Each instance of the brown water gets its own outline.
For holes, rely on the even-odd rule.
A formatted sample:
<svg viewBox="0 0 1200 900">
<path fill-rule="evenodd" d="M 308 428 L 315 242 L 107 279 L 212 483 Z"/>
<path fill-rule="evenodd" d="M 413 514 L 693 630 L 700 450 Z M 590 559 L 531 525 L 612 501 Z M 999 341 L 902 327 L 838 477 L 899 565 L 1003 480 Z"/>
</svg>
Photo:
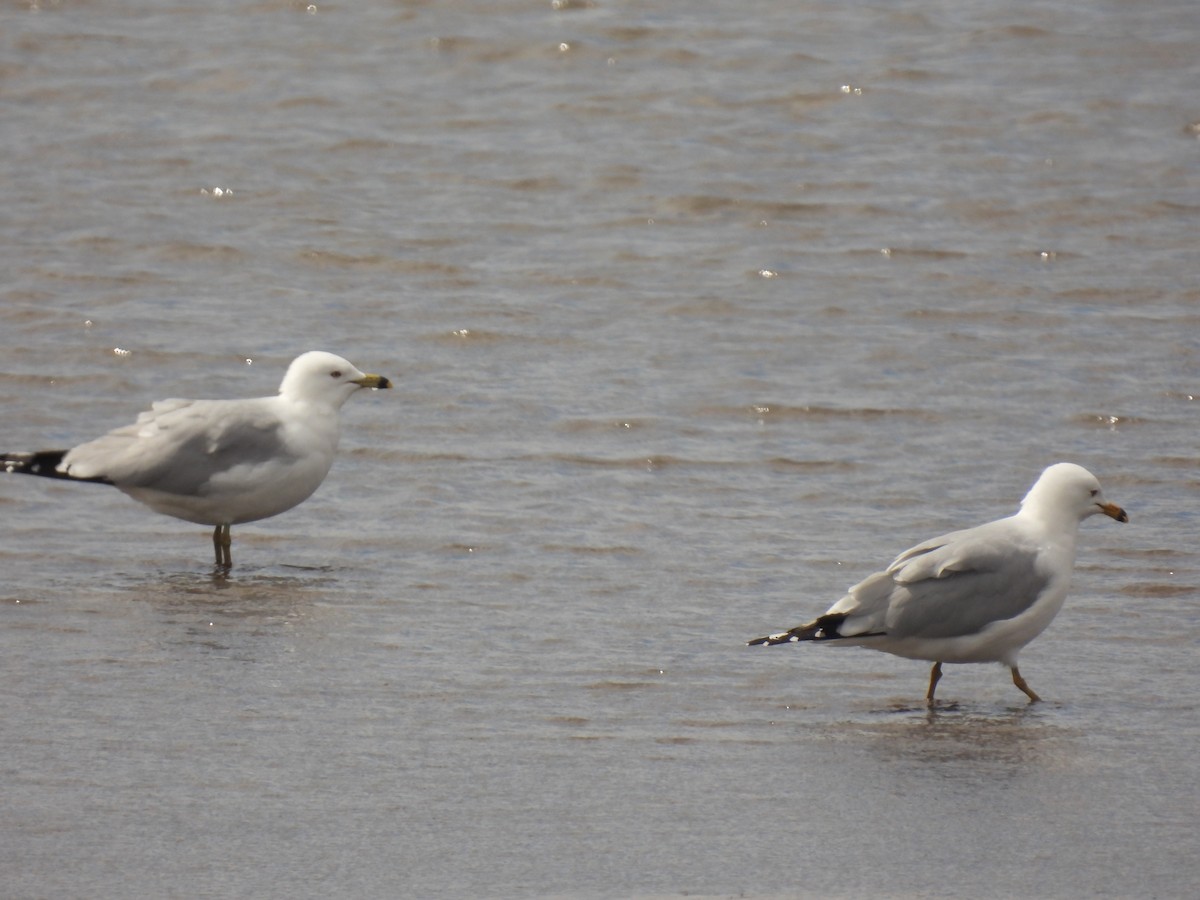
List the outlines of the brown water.
<svg viewBox="0 0 1200 900">
<path fill-rule="evenodd" d="M 380 4 L 11 3 L 0 12 L 2 450 L 70 445 L 125 422 L 156 397 L 269 394 L 294 354 L 323 347 L 397 380 L 397 389 L 348 402 L 341 458 L 317 496 L 283 517 L 235 529 L 233 574 L 213 577 L 207 530 L 154 515 L 104 487 L 0 478 L 0 800 L 0 878 L 9 897 L 1177 897 L 1194 891 L 1197 825 L 1200 305 L 1196 274 L 1200 195 L 1198 11 L 1188 2 L 832 3 L 450 0 Z M 1086 522 L 1075 586 L 1061 618 L 1022 655 L 1022 673 L 1048 702 L 1029 708 L 999 667 L 948 667 L 935 715 L 920 706 L 927 667 L 878 654 L 801 646 L 747 650 L 743 640 L 820 613 L 843 589 L 922 537 L 1008 514 L 1044 465 L 1066 459 L 1089 466 L 1132 523 Z"/>
</svg>

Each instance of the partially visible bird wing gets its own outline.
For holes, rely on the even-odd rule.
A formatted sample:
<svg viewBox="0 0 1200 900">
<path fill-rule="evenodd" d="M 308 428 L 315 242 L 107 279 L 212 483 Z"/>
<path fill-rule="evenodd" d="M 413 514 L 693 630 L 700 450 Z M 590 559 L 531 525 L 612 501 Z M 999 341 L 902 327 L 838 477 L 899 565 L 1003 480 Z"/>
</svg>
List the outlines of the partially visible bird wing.
<svg viewBox="0 0 1200 900">
<path fill-rule="evenodd" d="M 76 477 L 104 477 L 121 487 L 146 488 L 173 494 L 202 495 L 213 477 L 235 465 L 251 465 L 287 456 L 280 433 L 281 422 L 264 398 L 253 400 L 168 400 L 156 402 L 151 410 L 141 413 L 137 421 L 68 451 L 60 467 Z"/>
<path fill-rule="evenodd" d="M 903 552 L 883 574 L 892 582 L 881 621 L 873 621 L 873 626 L 896 638 L 915 636 L 937 638 L 979 633 L 988 623 L 1017 616 L 1033 605 L 1052 579 L 1039 563 L 1039 546 L 1034 536 L 1022 534 L 1021 525 L 1012 517 L 932 539 Z M 852 595 L 870 583 L 878 620 L 880 584 L 869 579 L 851 590 Z"/>
</svg>

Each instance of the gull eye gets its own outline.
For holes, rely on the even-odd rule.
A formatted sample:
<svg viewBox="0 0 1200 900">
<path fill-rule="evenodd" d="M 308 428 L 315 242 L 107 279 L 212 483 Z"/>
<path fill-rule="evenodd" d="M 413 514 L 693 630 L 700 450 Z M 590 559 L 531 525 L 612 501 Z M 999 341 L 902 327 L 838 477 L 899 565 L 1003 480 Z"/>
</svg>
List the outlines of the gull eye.
<svg viewBox="0 0 1200 900">
<path fill-rule="evenodd" d="M 335 370 L 330 373 L 332 378 L 336 379 L 340 379 L 343 374 L 340 370 Z"/>
<path fill-rule="evenodd" d="M 1091 497 L 1095 497 L 1099 494 L 1099 490 L 1097 489 L 1091 489 L 1090 491 L 1090 495 Z"/>
</svg>

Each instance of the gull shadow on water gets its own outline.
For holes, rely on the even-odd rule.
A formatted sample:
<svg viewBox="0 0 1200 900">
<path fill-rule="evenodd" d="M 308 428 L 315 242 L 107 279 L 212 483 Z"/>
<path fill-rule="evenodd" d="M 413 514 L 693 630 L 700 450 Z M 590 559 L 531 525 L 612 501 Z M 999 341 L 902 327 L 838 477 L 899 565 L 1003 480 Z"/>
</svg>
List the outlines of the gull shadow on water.
<svg viewBox="0 0 1200 900">
<path fill-rule="evenodd" d="M 274 633 L 294 633 L 296 628 L 320 618 L 325 602 L 336 589 L 336 578 L 328 568 L 280 567 L 263 570 L 248 567 L 231 572 L 218 569 L 207 572 L 158 572 L 157 577 L 133 576 L 116 586 L 131 601 L 149 606 L 156 612 L 164 625 L 184 627 L 186 633 L 218 647 L 237 635 L 265 636 Z"/>
<path fill-rule="evenodd" d="M 872 739 L 867 747 L 880 761 L 901 763 L 914 771 L 927 770 L 940 776 L 962 773 L 974 777 L 1046 768 L 1070 755 L 1074 732 L 1058 723 L 1055 708 L 1044 703 L 1011 705 L 962 702 L 940 702 L 935 707 L 900 705 L 872 713 L 869 721 L 855 723 L 854 729 Z"/>
<path fill-rule="evenodd" d="M 223 594 L 236 596 L 260 593 L 269 594 L 277 590 L 309 590 L 327 586 L 335 581 L 335 570 L 328 566 L 306 566 L 282 564 L 268 568 L 245 566 L 230 570 L 219 567 L 206 571 L 174 571 L 158 570 L 152 580 L 141 574 L 128 576 L 123 586 L 128 589 L 159 590 L 197 596 L 219 597 Z"/>
</svg>

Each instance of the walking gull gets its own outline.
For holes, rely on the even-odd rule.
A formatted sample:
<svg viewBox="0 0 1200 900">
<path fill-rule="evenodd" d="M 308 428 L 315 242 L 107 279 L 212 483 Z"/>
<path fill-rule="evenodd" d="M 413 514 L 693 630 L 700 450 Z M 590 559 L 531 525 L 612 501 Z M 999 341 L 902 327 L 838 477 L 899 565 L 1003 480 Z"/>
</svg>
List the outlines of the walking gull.
<svg viewBox="0 0 1200 900">
<path fill-rule="evenodd" d="M 213 400 L 170 399 L 156 402 L 134 422 L 69 450 L 3 453 L 0 457 L 5 471 L 112 485 L 157 512 L 199 524 L 214 526 L 213 541 L 217 567 L 232 567 L 230 526 L 274 516 L 303 502 L 320 486 L 332 466 L 339 438 L 339 407 L 360 388 L 391 388 L 391 381 L 379 375 L 365 374 L 344 359 L 328 352 L 310 351 L 296 358 L 290 365 L 276 396 L 247 399 Z"/>
<path fill-rule="evenodd" d="M 843 645 L 868 647 L 904 657 L 934 662 L 925 699 L 932 706 L 943 663 L 999 662 L 1010 668 L 1014 684 L 1033 701 L 1041 700 L 1022 677 L 1016 664 L 1019 651 L 1047 627 L 1063 605 L 1073 568 L 1079 523 L 1100 512 L 1122 523 L 1129 521 L 1124 509 L 1104 499 L 1098 480 L 1086 469 L 1067 462 L 1048 467 L 1026 495 L 1017 514 L 970 529 L 957 531 L 921 543 L 900 554 L 886 569 L 856 584 L 822 616 L 797 628 L 749 641 L 752 646 L 808 641 L 828 641 Z"/>
</svg>

